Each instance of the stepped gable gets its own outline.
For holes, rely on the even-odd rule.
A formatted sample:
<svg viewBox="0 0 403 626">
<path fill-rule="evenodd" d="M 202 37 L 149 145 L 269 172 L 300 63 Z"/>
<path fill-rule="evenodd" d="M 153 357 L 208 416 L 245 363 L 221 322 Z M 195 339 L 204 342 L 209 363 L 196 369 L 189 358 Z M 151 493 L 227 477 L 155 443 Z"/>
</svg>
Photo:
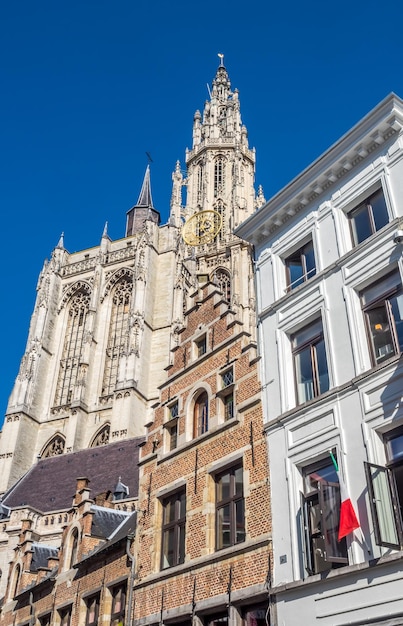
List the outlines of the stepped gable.
<svg viewBox="0 0 403 626">
<path fill-rule="evenodd" d="M 139 444 L 143 442 L 143 438 L 134 438 L 101 446 L 39 460 L 4 497 L 2 503 L 11 509 L 21 506 L 30 506 L 44 513 L 70 508 L 76 489 L 76 481 L 78 477 L 87 477 L 90 481 L 89 487 L 93 498 L 98 495 L 110 491 L 112 494 L 120 476 L 129 489 L 129 495 L 135 497 L 138 493 L 138 470 Z"/>
</svg>

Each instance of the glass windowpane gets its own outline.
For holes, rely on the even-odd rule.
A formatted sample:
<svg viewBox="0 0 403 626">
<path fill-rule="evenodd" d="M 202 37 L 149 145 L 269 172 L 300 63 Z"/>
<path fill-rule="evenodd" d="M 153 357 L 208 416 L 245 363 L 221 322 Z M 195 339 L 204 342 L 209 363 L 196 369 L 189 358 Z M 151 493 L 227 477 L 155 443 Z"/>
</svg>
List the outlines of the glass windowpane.
<svg viewBox="0 0 403 626">
<path fill-rule="evenodd" d="M 369 202 L 372 208 L 372 212 L 376 230 L 377 231 L 379 230 L 389 222 L 389 217 L 384 196 L 383 191 L 379 190 L 369 198 Z"/>
<path fill-rule="evenodd" d="M 309 346 L 295 355 L 296 371 L 297 382 L 298 400 L 300 404 L 311 399 L 314 397 L 314 388 L 312 367 L 311 358 L 311 350 Z"/>
<path fill-rule="evenodd" d="M 375 509 L 379 535 L 378 540 L 380 544 L 387 544 L 398 545 L 399 541 L 395 521 L 395 517 L 393 509 L 393 502 L 388 480 L 387 469 L 371 465 L 367 465 L 369 471 L 373 492 L 373 505 Z"/>
<path fill-rule="evenodd" d="M 329 390 L 329 380 L 326 357 L 324 340 L 323 339 L 315 345 L 316 353 L 317 364 L 319 383 L 319 393 L 321 394 Z"/>
</svg>

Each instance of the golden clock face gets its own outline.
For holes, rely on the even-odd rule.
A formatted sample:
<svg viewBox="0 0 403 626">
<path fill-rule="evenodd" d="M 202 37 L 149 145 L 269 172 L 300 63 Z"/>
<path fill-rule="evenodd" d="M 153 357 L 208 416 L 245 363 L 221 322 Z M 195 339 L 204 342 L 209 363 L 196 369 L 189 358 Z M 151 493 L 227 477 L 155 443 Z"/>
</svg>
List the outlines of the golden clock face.
<svg viewBox="0 0 403 626">
<path fill-rule="evenodd" d="M 196 213 L 186 221 L 182 229 L 182 236 L 186 244 L 192 246 L 197 246 L 209 243 L 213 241 L 221 229 L 222 225 L 222 220 L 221 216 L 218 212 L 211 210 L 204 210 Z"/>
</svg>

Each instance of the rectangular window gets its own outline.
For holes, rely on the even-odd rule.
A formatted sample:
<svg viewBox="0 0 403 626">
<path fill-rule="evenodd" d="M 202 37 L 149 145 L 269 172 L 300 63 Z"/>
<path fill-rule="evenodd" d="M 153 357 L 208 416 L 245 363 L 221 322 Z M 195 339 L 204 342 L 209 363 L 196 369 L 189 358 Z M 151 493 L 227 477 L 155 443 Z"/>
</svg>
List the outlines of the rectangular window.
<svg viewBox="0 0 403 626">
<path fill-rule="evenodd" d="M 206 353 L 207 349 L 207 344 L 206 335 L 205 335 L 199 339 L 195 342 L 196 346 L 196 351 L 197 357 L 201 357 L 202 356 Z"/>
<path fill-rule="evenodd" d="M 172 425 L 171 423 L 166 426 L 168 439 L 168 450 L 171 451 L 177 448 L 178 442 L 178 424 L 177 420 L 173 420 L 173 421 Z"/>
<path fill-rule="evenodd" d="M 169 406 L 169 419 L 173 419 L 178 417 L 179 413 L 179 404 L 180 403 L 176 402 L 175 403 Z"/>
<path fill-rule="evenodd" d="M 60 626 L 70 626 L 71 618 L 71 614 L 72 608 L 73 607 L 69 606 L 59 610 L 60 620 Z"/>
<path fill-rule="evenodd" d="M 302 403 L 312 399 L 329 390 L 329 379 L 322 323 L 320 319 L 291 336 L 298 403 Z"/>
<path fill-rule="evenodd" d="M 40 626 L 50 626 L 51 624 L 51 614 L 49 613 L 39 618 L 39 620 Z"/>
<path fill-rule="evenodd" d="M 362 306 L 365 318 L 373 366 L 378 364 L 393 356 L 401 353 L 403 346 L 403 294 L 399 272 L 395 271 L 362 292 L 361 297 Z"/>
<path fill-rule="evenodd" d="M 111 592 L 112 596 L 111 618 L 110 625 L 113 626 L 122 626 L 125 622 L 126 595 L 126 583 L 112 588 Z"/>
<path fill-rule="evenodd" d="M 244 609 L 242 613 L 243 621 L 244 626 L 269 626 L 270 623 L 269 618 L 269 610 L 267 605 L 262 605 L 252 608 L 248 608 Z"/>
<path fill-rule="evenodd" d="M 244 504 L 243 481 L 243 467 L 240 465 L 231 468 L 215 476 L 216 487 L 216 549 L 218 550 L 235 545 L 245 540 L 245 521 Z"/>
<path fill-rule="evenodd" d="M 234 372 L 233 367 L 231 367 L 220 374 L 220 383 L 221 389 L 218 389 L 217 396 L 221 398 L 223 409 L 224 420 L 226 421 L 233 418 L 235 414 L 234 391 Z"/>
<path fill-rule="evenodd" d="M 186 496 L 185 489 L 174 493 L 162 501 L 163 512 L 162 529 L 162 542 L 161 569 L 163 569 L 183 563 L 185 555 L 185 532 L 186 510 Z"/>
<path fill-rule="evenodd" d="M 384 196 L 381 188 L 374 193 L 362 202 L 348 214 L 352 235 L 354 245 L 357 245 L 379 230 L 389 222 L 389 217 Z"/>
<path fill-rule="evenodd" d="M 169 451 L 176 449 L 178 442 L 178 427 L 179 407 L 179 403 L 175 402 L 168 407 L 168 420 L 165 424 L 166 434 L 166 449 Z"/>
<path fill-rule="evenodd" d="M 301 496 L 301 512 L 302 532 L 305 566 L 307 572 L 311 575 L 348 563 L 346 542 L 345 538 L 338 542 L 340 504 L 341 506 L 340 489 L 337 473 L 331 460 L 325 460 L 307 467 L 303 470 L 304 484 L 304 492 Z"/>
<path fill-rule="evenodd" d="M 223 389 L 234 383 L 234 376 L 233 369 L 231 366 L 231 368 L 227 370 L 221 374 L 221 384 Z"/>
<path fill-rule="evenodd" d="M 234 411 L 234 398 L 233 393 L 229 393 L 229 394 L 224 396 L 223 398 L 224 414 L 224 420 L 226 421 L 233 418 L 235 414 Z"/>
<path fill-rule="evenodd" d="M 90 597 L 86 599 L 86 608 L 87 606 L 86 615 L 86 619 L 85 626 L 97 626 L 98 624 L 99 613 L 100 599 L 100 593 Z"/>
<path fill-rule="evenodd" d="M 310 241 L 291 255 L 285 259 L 285 263 L 287 272 L 287 291 L 291 290 L 303 283 L 316 274 L 315 257 L 314 253 L 313 242 Z"/>
<path fill-rule="evenodd" d="M 217 613 L 212 617 L 208 618 L 205 622 L 207 626 L 227 626 L 229 623 L 228 614 L 227 612 L 223 612 L 221 613 Z"/>
<path fill-rule="evenodd" d="M 372 516 L 374 523 L 374 532 L 377 545 L 398 549 L 403 547 L 403 528 L 402 517 L 403 495 L 403 427 L 391 433 L 385 436 L 384 440 L 387 460 L 387 465 L 383 467 L 370 463 L 365 464 Z"/>
</svg>

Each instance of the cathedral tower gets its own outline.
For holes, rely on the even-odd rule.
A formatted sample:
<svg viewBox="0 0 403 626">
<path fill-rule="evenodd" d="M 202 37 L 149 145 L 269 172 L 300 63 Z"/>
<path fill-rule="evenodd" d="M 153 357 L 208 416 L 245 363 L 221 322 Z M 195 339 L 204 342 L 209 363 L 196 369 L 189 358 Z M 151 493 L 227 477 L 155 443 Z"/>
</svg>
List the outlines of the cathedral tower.
<svg viewBox="0 0 403 626">
<path fill-rule="evenodd" d="M 253 339 L 255 334 L 253 275 L 249 245 L 233 235 L 233 229 L 254 211 L 264 199 L 261 190 L 256 198 L 254 188 L 255 151 L 248 148 L 247 131 L 241 120 L 239 94 L 233 91 L 222 56 L 202 116 L 197 110 L 194 117 L 192 149 L 186 151 L 186 175 L 182 173 L 179 162 L 174 170 L 169 223 L 160 226 L 160 215 L 153 205 L 149 165 L 146 171 L 137 203 L 128 211 L 125 238 L 111 241 L 105 226 L 99 246 L 71 254 L 66 250 L 63 236 L 41 271 L 26 349 L 9 402 L 0 443 L 1 474 L 0 493 L 4 491 L 35 463 L 36 459 L 80 450 L 143 435 L 160 395 L 159 387 L 165 380 L 186 321 L 186 311 L 194 305 L 195 293 L 209 280 L 220 288 L 231 312 Z"/>
</svg>

